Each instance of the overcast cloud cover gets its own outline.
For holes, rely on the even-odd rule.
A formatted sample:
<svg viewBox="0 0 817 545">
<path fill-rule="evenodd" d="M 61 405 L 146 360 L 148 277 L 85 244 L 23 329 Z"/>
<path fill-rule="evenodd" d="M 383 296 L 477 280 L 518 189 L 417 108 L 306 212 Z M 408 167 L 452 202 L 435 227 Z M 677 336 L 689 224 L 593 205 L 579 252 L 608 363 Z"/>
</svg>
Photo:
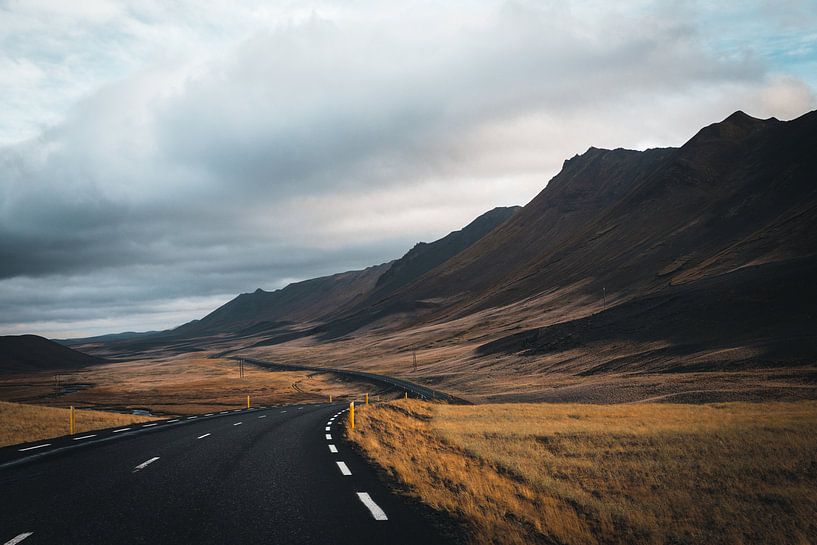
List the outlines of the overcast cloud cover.
<svg viewBox="0 0 817 545">
<path fill-rule="evenodd" d="M 291 281 L 371 265 L 401 256 L 415 241 L 436 239 L 492 207 L 529 202 L 568 157 L 594 146 L 639 148 L 682 144 L 699 128 L 741 109 L 754 116 L 790 119 L 815 108 L 817 81 L 817 3 L 813 0 L 708 2 L 490 2 L 384 2 L 380 1 L 292 2 L 35 1 L 0 1 L 0 334 L 34 333 L 55 337 L 167 328 L 203 315 L 240 292 L 281 287 Z"/>
</svg>

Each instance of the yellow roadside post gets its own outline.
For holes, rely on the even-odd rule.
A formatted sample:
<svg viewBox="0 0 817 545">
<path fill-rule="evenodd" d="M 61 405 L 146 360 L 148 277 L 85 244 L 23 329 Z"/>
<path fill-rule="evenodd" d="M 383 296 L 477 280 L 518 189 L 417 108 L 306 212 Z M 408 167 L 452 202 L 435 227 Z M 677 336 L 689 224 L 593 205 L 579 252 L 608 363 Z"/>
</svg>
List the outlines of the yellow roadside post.
<svg viewBox="0 0 817 545">
<path fill-rule="evenodd" d="M 404 393 L 404 399 L 406 399 L 407 401 L 408 397 L 408 393 L 406 390 Z"/>
<path fill-rule="evenodd" d="M 74 407 L 70 405 L 69 412 L 69 433 L 70 435 L 74 435 L 75 431 L 75 418 Z"/>
<path fill-rule="evenodd" d="M 365 395 L 365 405 L 368 405 L 369 403 L 369 395 L 367 392 Z"/>
<path fill-rule="evenodd" d="M 247 399 L 247 408 L 249 409 L 251 406 L 250 400 L 250 396 L 248 394 Z"/>
<path fill-rule="evenodd" d="M 329 394 L 329 402 L 331 405 L 332 401 L 332 396 L 333 395 Z"/>
<path fill-rule="evenodd" d="M 355 429 L 355 411 L 354 402 L 353 400 L 350 404 L 349 422 L 350 422 L 351 429 Z"/>
</svg>

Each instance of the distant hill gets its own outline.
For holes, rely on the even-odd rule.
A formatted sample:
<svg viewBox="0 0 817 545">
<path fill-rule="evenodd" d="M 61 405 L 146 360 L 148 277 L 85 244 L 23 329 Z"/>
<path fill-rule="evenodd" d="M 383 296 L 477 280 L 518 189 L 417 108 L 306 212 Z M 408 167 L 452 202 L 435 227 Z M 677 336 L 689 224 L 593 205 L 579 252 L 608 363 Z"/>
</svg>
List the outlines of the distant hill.
<svg viewBox="0 0 817 545">
<path fill-rule="evenodd" d="M 0 336 L 0 373 L 42 371 L 69 369 L 104 363 L 104 359 L 85 354 L 39 336 L 33 335 L 22 335 L 18 336 Z"/>
</svg>

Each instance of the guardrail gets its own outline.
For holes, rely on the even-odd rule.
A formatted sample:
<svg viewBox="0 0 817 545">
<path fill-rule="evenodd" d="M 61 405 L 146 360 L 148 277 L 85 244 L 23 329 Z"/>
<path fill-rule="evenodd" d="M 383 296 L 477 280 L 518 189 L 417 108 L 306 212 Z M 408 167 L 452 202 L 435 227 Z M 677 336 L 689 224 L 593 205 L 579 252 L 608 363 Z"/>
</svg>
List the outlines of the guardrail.
<svg viewBox="0 0 817 545">
<path fill-rule="evenodd" d="M 454 404 L 473 404 L 467 400 L 433 389 L 404 380 L 384 375 L 359 371 L 294 364 L 277 363 L 250 358 L 229 357 L 229 359 L 245 361 L 262 367 L 292 370 L 301 370 L 331 373 L 380 385 L 390 386 L 403 391 L 416 398 L 438 400 Z"/>
</svg>

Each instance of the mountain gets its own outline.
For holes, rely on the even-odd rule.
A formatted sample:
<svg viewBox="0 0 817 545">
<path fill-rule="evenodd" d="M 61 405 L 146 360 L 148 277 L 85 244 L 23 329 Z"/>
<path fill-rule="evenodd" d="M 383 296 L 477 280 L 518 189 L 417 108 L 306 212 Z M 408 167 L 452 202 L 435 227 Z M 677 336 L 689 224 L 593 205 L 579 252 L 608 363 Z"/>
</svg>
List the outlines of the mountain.
<svg viewBox="0 0 817 545">
<path fill-rule="evenodd" d="M 103 359 L 83 353 L 36 335 L 23 335 L 19 336 L 0 336 L 0 373 L 46 371 L 77 368 L 96 364 L 105 363 Z"/>
<path fill-rule="evenodd" d="M 440 309 L 434 319 L 461 317 L 483 309 L 504 306 L 548 291 L 569 288 L 596 301 L 604 290 L 618 300 L 649 294 L 671 286 L 723 275 L 743 267 L 780 262 L 816 254 L 817 246 L 817 185 L 813 174 L 817 171 L 817 112 L 792 121 L 759 120 L 740 112 L 703 129 L 681 148 L 652 149 L 644 151 L 591 149 L 569 160 L 540 194 L 514 216 L 473 245 L 364 313 L 380 320 L 389 308 L 404 309 L 419 301 L 436 300 Z"/>
<path fill-rule="evenodd" d="M 360 270 L 346 272 L 290 284 L 279 290 L 269 292 L 261 289 L 240 295 L 203 318 L 181 326 L 172 331 L 174 337 L 225 333 L 238 334 L 244 336 L 284 328 L 293 324 L 315 322 L 349 307 L 368 306 L 372 301 L 389 295 L 396 289 L 415 280 L 431 269 L 451 258 L 477 241 L 513 215 L 521 207 L 498 207 L 480 216 L 465 227 L 431 243 L 419 243 L 398 260 Z"/>
<path fill-rule="evenodd" d="M 177 350 L 212 347 L 216 335 L 219 353 L 248 351 L 283 362 L 326 364 L 403 375 L 410 364 L 414 377 L 465 398 L 491 400 L 631 400 L 676 395 L 685 387 L 690 400 L 749 399 L 753 394 L 720 394 L 742 388 L 766 400 L 770 391 L 812 392 L 799 386 L 815 381 L 811 366 L 817 353 L 817 283 L 817 153 L 817 111 L 790 121 L 758 119 L 738 111 L 722 121 L 703 128 L 681 147 L 639 150 L 593 148 L 564 162 L 562 169 L 524 208 L 493 211 L 433 244 L 419 244 L 394 263 L 294 284 L 278 291 L 244 294 L 202 319 L 174 330 L 195 339 L 177 344 Z M 763 373 L 749 378 L 745 389 L 733 373 Z M 617 390 L 603 390 L 600 375 Z M 412 353 L 416 353 L 421 366 L 414 370 Z M 554 384 L 571 385 L 562 394 Z M 690 378 L 667 379 L 670 373 Z"/>
<path fill-rule="evenodd" d="M 201 319 L 183 325 L 173 331 L 174 336 L 182 336 L 227 333 L 250 334 L 254 332 L 277 328 L 295 322 L 309 322 L 332 310 L 368 293 L 375 285 L 376 280 L 389 268 L 390 262 L 360 270 L 350 271 L 290 284 L 281 289 L 269 292 L 259 288 L 253 292 L 241 294 Z"/>
</svg>

